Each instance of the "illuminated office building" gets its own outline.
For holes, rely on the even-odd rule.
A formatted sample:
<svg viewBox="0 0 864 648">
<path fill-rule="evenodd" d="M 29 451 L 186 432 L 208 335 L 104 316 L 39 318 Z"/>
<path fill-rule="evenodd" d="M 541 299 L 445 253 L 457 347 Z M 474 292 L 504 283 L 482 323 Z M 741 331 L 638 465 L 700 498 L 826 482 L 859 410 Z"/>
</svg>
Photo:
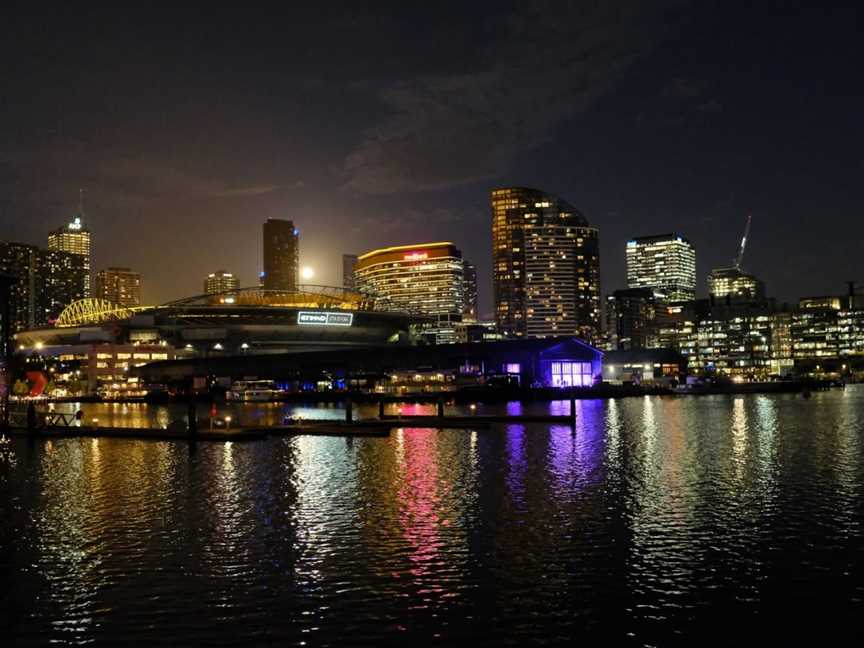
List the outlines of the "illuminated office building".
<svg viewBox="0 0 864 648">
<path fill-rule="evenodd" d="M 763 282 L 754 276 L 734 267 L 716 269 L 712 270 L 708 277 L 708 294 L 715 299 L 739 299 L 754 300 L 765 299 L 765 288 Z"/>
<path fill-rule="evenodd" d="M 78 212 L 68 224 L 49 233 L 48 240 L 48 250 L 82 256 L 83 264 L 80 271 L 81 277 L 78 281 L 84 282 L 84 297 L 89 297 L 91 293 L 91 279 L 90 275 L 91 265 L 91 234 L 84 224 L 83 190 Z"/>
<path fill-rule="evenodd" d="M 16 277 L 17 281 L 10 287 L 10 326 L 14 332 L 50 324 L 68 304 L 85 297 L 85 258 L 81 255 L 39 248 L 30 245 L 15 243 L 0 243 L 0 272 Z"/>
<path fill-rule="evenodd" d="M 451 242 L 434 243 L 391 247 L 374 250 L 359 256 L 355 269 L 356 286 L 358 290 L 371 293 L 383 300 L 389 310 L 400 311 L 418 315 L 449 316 L 455 321 L 460 321 L 464 302 L 464 266 L 461 253 Z"/>
<path fill-rule="evenodd" d="M 296 291 L 299 283 L 299 231 L 291 221 L 276 219 L 268 219 L 263 225 L 263 269 L 262 284 L 265 289 L 289 291 Z"/>
<path fill-rule="evenodd" d="M 204 281 L 204 294 L 219 294 L 225 292 L 239 289 L 239 280 L 234 274 L 223 270 L 219 270 L 209 274 Z"/>
<path fill-rule="evenodd" d="M 141 302 L 141 277 L 139 273 L 132 271 L 128 268 L 110 267 L 97 272 L 95 282 L 95 297 L 120 305 L 130 307 L 139 306 Z"/>
<path fill-rule="evenodd" d="M 476 268 L 474 264 L 463 260 L 464 271 L 463 284 L 464 305 L 463 310 L 463 320 L 468 321 L 477 321 L 477 307 L 478 301 Z"/>
<path fill-rule="evenodd" d="M 600 330 L 600 289 L 598 229 L 590 227 L 584 216 L 566 202 L 553 195 L 531 188 L 503 188 L 492 191 L 493 280 L 496 323 L 503 334 L 512 337 L 578 336 L 590 342 L 598 341 Z"/>
<path fill-rule="evenodd" d="M 356 287 L 355 276 L 354 271 L 358 261 L 358 256 L 351 254 L 342 254 L 342 264 L 343 288 L 350 290 L 354 290 Z"/>
<path fill-rule="evenodd" d="M 687 239 L 675 234 L 639 237 L 627 241 L 626 254 L 626 268 L 628 288 L 651 288 L 656 296 L 668 302 L 695 300 L 696 272 L 695 251 L 692 245 Z"/>
</svg>

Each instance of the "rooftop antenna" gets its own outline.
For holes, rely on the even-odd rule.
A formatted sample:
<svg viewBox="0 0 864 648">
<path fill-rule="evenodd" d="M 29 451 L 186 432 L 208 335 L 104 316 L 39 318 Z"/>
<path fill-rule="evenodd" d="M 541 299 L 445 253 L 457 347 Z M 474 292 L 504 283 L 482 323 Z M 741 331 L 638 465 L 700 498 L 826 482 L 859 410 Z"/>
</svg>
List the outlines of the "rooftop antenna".
<svg viewBox="0 0 864 648">
<path fill-rule="evenodd" d="M 748 214 L 743 236 L 741 242 L 737 257 L 735 258 L 733 267 L 737 270 L 740 270 L 742 263 L 751 224 L 752 214 Z"/>
<path fill-rule="evenodd" d="M 84 215 L 84 203 L 85 189 L 80 187 L 79 194 L 78 215 L 80 218 L 82 226 L 83 225 Z"/>
</svg>

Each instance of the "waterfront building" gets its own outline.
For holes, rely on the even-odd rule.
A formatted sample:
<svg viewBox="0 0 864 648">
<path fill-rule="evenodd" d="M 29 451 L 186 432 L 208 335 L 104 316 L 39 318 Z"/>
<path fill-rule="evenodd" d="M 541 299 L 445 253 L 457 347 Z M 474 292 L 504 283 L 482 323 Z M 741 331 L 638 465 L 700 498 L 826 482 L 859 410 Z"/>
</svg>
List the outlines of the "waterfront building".
<svg viewBox="0 0 864 648">
<path fill-rule="evenodd" d="M 606 352 L 603 357 L 603 381 L 613 384 L 631 383 L 645 385 L 671 385 L 683 382 L 683 377 L 686 371 L 686 359 L 679 353 L 671 349 L 620 349 Z"/>
<path fill-rule="evenodd" d="M 464 271 L 463 280 L 463 293 L 464 297 L 463 314 L 463 320 L 468 321 L 476 321 L 478 316 L 477 311 L 478 304 L 477 277 L 476 268 L 474 264 L 463 260 Z"/>
<path fill-rule="evenodd" d="M 464 302 L 464 266 L 461 252 L 450 242 L 395 246 L 373 250 L 359 256 L 355 271 L 355 279 L 358 290 L 375 295 L 388 303 L 391 310 L 405 312 L 416 315 L 438 316 L 442 315 L 461 316 Z"/>
<path fill-rule="evenodd" d="M 110 267 L 97 273 L 95 283 L 95 296 L 113 303 L 128 307 L 135 307 L 141 304 L 141 275 L 128 268 Z"/>
<path fill-rule="evenodd" d="M 591 387 L 601 379 L 602 352 L 576 338 L 561 339 L 523 339 L 434 346 L 426 345 L 395 345 L 383 354 L 379 346 L 359 347 L 346 354 L 343 349 L 293 350 L 279 354 L 186 359 L 170 363 L 154 363 L 137 368 L 132 373 L 146 382 L 164 383 L 205 374 L 236 377 L 255 376 L 276 380 L 290 389 L 315 388 L 328 389 L 347 384 L 376 393 L 401 392 L 444 391 L 454 384 L 461 386 L 499 384 L 553 387 Z"/>
<path fill-rule="evenodd" d="M 16 277 L 17 281 L 10 287 L 10 328 L 15 332 L 49 324 L 69 304 L 86 296 L 85 277 L 90 277 L 85 268 L 85 256 L 52 250 L 45 250 L 31 245 L 8 242 L 0 244 L 0 272 Z"/>
<path fill-rule="evenodd" d="M 106 343 L 97 343 L 58 347 L 43 346 L 39 351 L 40 356 L 53 358 L 59 362 L 54 379 L 59 384 L 81 383 L 80 389 L 89 394 L 98 394 L 107 398 L 144 396 L 146 392 L 144 385 L 140 384 L 138 378 L 130 375 L 130 369 L 152 362 L 164 360 L 171 360 L 175 358 L 175 349 L 163 343 L 118 344 Z"/>
<path fill-rule="evenodd" d="M 296 291 L 299 284 L 299 231 L 290 220 L 269 219 L 263 224 L 263 269 L 262 284 L 265 289 L 287 291 Z"/>
<path fill-rule="evenodd" d="M 48 240 L 48 250 L 82 256 L 81 270 L 75 270 L 80 274 L 80 278 L 74 279 L 75 283 L 82 283 L 84 287 L 84 297 L 89 297 L 91 293 L 91 234 L 85 224 L 83 202 L 83 189 L 80 193 L 78 212 L 68 224 L 49 233 Z"/>
<path fill-rule="evenodd" d="M 592 342 L 600 338 L 600 285 L 598 229 L 590 227 L 585 217 L 568 203 L 552 195 L 533 188 L 498 188 L 491 192 L 493 250 L 493 281 L 496 322 L 500 332 L 509 337 L 578 336 Z"/>
<path fill-rule="evenodd" d="M 204 293 L 208 295 L 218 294 L 239 289 L 239 280 L 234 274 L 223 270 L 219 270 L 209 274 L 204 281 Z"/>
<path fill-rule="evenodd" d="M 695 300 L 696 272 L 695 250 L 688 240 L 678 234 L 664 234 L 660 235 L 639 237 L 627 241 L 626 254 L 626 269 L 628 288 L 651 288 L 656 296 L 668 302 Z"/>
<path fill-rule="evenodd" d="M 656 347 L 656 310 L 663 307 L 649 288 L 615 290 L 606 300 L 606 337 L 609 350 L 621 350 Z"/>
<path fill-rule="evenodd" d="M 356 290 L 355 270 L 358 260 L 358 256 L 353 254 L 342 254 L 342 274 L 343 280 L 342 284 L 344 289 L 351 290 Z"/>
<path fill-rule="evenodd" d="M 792 318 L 792 311 L 785 310 L 773 313 L 769 316 L 769 343 L 770 347 L 769 352 L 770 374 L 776 376 L 787 376 L 793 372 L 794 366 L 791 326 Z"/>
<path fill-rule="evenodd" d="M 713 269 L 708 277 L 708 290 L 709 296 L 715 299 L 746 300 L 760 300 L 765 298 L 765 287 L 763 282 L 753 275 L 744 272 L 737 268 L 732 268 Z"/>
<path fill-rule="evenodd" d="M 849 297 L 824 297 L 802 298 L 799 302 L 799 307 L 791 316 L 790 333 L 795 372 L 802 375 L 812 375 L 822 377 L 856 375 L 860 378 L 864 372 L 864 309 L 859 306 L 851 293 Z"/>
</svg>

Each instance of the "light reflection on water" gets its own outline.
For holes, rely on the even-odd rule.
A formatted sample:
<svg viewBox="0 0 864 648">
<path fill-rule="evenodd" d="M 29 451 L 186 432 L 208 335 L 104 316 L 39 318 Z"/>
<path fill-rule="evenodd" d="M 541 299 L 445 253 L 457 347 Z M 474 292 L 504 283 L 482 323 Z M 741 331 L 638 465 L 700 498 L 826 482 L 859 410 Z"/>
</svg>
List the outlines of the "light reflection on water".
<svg viewBox="0 0 864 648">
<path fill-rule="evenodd" d="M 816 393 L 810 401 L 790 395 L 680 398 L 658 397 L 576 402 L 576 426 L 513 424 L 473 430 L 400 429 L 387 438 L 288 437 L 250 443 L 181 443 L 108 439 L 0 440 L 0 546 L 5 587 L 0 611 L 13 645 L 160 644 L 389 643 L 411 639 L 496 645 L 575 637 L 638 645 L 692 644 L 700 639 L 723 643 L 798 643 L 817 632 L 820 640 L 840 629 L 856 631 L 864 599 L 864 387 L 851 387 L 843 392 Z M 144 425 L 182 415 L 184 406 L 84 405 L 111 424 Z M 230 410 L 248 422 L 278 420 L 287 413 L 340 419 L 345 413 L 336 406 L 267 404 Z M 487 405 L 477 411 L 569 413 L 570 402 Z M 407 406 L 402 411 L 433 413 L 435 405 Z M 377 405 L 360 405 L 358 416 L 376 416 Z"/>
</svg>

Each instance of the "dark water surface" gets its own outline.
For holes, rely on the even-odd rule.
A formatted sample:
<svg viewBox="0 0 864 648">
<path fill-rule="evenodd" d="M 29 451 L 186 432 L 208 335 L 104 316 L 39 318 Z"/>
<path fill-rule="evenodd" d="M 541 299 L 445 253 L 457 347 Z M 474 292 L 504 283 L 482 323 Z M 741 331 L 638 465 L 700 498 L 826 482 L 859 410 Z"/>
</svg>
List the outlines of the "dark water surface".
<svg viewBox="0 0 864 648">
<path fill-rule="evenodd" d="M 197 443 L 96 439 L 0 441 L 0 616 L 4 645 L 340 645 L 456 643 L 496 646 L 532 643 L 605 645 L 823 645 L 861 642 L 864 601 L 864 387 L 803 397 L 790 395 L 638 398 L 579 402 L 578 427 L 500 425 L 483 431 L 404 429 L 383 439 L 297 437 L 245 443 Z M 171 408 L 99 405 L 86 415 L 139 425 L 175 416 Z M 283 405 L 237 410 L 240 417 L 281 417 Z M 312 406 L 323 417 L 340 413 Z"/>
</svg>

